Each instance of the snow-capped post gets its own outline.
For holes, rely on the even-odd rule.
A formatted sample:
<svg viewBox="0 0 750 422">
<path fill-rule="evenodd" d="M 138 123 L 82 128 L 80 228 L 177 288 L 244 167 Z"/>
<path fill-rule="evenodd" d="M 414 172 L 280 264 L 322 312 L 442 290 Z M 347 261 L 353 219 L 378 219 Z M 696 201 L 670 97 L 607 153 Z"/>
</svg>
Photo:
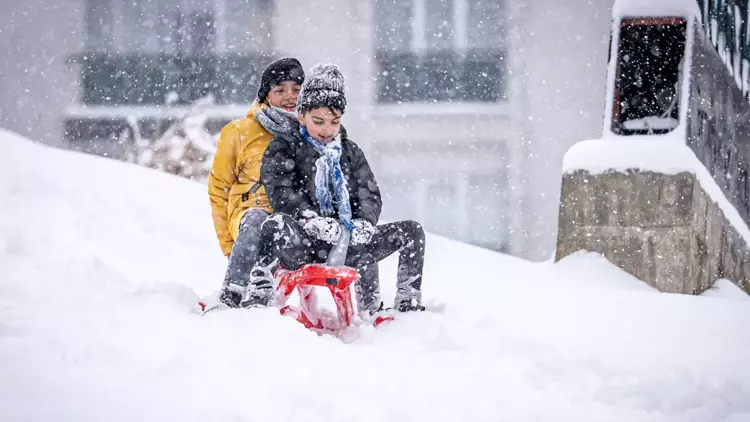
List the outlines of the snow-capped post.
<svg viewBox="0 0 750 422">
<path fill-rule="evenodd" d="M 671 0 L 656 3 L 646 0 L 620 0 L 615 3 L 602 139 L 582 142 L 574 146 L 565 156 L 558 227 L 556 261 L 581 249 L 598 252 L 620 267 L 662 291 L 696 295 L 710 288 L 718 278 L 728 278 L 750 293 L 750 164 L 750 104 L 746 96 L 749 61 L 738 48 L 730 52 L 727 28 L 715 23 L 717 15 L 723 21 L 740 22 L 740 15 L 748 16 L 747 0 L 719 2 L 709 10 L 707 1 Z M 715 42 L 719 29 L 727 32 Z"/>
</svg>

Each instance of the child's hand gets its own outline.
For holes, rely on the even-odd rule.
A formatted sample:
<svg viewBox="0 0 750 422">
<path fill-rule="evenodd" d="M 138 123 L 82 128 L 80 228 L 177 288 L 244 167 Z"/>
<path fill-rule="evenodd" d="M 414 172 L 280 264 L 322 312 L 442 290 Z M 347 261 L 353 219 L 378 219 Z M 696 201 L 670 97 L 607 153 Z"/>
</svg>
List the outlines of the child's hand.
<svg viewBox="0 0 750 422">
<path fill-rule="evenodd" d="M 375 229 L 369 221 L 361 219 L 356 219 L 352 221 L 354 227 L 352 231 L 351 244 L 354 245 L 360 245 L 369 243 L 375 231 Z"/>
<path fill-rule="evenodd" d="M 304 224 L 303 229 L 311 236 L 329 243 L 334 244 L 338 241 L 341 235 L 341 225 L 337 220 L 329 217 L 316 217 L 311 219 L 306 223 Z"/>
</svg>

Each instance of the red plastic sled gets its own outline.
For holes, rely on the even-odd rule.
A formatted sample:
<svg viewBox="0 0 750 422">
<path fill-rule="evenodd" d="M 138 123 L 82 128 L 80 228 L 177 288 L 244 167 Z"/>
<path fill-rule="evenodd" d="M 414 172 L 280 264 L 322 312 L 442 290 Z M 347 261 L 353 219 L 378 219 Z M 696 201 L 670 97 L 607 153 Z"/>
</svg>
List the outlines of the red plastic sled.
<svg viewBox="0 0 750 422">
<path fill-rule="evenodd" d="M 281 269 L 275 274 L 278 281 L 275 299 L 282 315 L 286 315 L 294 317 L 307 328 L 329 331 L 339 331 L 351 326 L 354 318 L 354 308 L 350 288 L 351 284 L 358 279 L 358 273 L 354 268 L 346 267 L 333 267 L 322 264 L 308 264 L 295 271 Z M 337 319 L 331 316 L 321 312 L 318 308 L 314 287 L 326 287 L 332 294 L 337 310 Z M 300 307 L 284 305 L 296 287 L 300 297 Z M 380 315 L 372 322 L 376 326 L 386 321 L 393 320 L 393 316 L 385 315 Z"/>
</svg>

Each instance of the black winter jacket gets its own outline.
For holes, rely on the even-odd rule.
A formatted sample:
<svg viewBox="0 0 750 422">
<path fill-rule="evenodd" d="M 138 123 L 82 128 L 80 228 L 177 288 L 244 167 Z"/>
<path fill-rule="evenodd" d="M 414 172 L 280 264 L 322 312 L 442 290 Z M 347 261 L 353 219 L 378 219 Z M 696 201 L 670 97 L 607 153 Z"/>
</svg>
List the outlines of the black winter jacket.
<svg viewBox="0 0 750 422">
<path fill-rule="evenodd" d="M 303 211 L 310 210 L 320 214 L 320 206 L 315 195 L 316 161 L 320 156 L 314 148 L 305 141 L 297 125 L 291 132 L 278 135 L 269 145 L 264 154 L 261 169 L 261 180 L 264 185 L 267 196 L 274 211 L 300 218 Z M 348 187 L 353 219 L 364 219 L 376 226 L 380 216 L 382 205 L 380 191 L 372 171 L 363 152 L 353 141 L 349 140 L 342 125 L 341 133 L 342 149 L 340 163 Z"/>
</svg>

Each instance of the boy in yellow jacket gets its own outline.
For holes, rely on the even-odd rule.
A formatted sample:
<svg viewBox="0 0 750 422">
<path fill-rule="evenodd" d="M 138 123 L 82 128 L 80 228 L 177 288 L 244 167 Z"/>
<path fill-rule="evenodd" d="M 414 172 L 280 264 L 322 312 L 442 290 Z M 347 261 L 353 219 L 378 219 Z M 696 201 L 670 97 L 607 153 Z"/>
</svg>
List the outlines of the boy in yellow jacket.
<svg viewBox="0 0 750 422">
<path fill-rule="evenodd" d="M 304 76 L 304 71 L 299 61 L 292 58 L 285 58 L 270 64 L 263 72 L 257 98 L 252 104 L 245 118 L 230 122 L 221 131 L 208 182 L 210 199 L 215 230 L 223 253 L 229 260 L 221 296 L 222 302 L 233 307 L 239 306 L 250 277 L 250 273 L 257 254 L 257 246 L 261 225 L 272 210 L 260 179 L 260 171 L 263 155 L 268 145 L 275 136 L 290 129 L 289 116 L 284 112 L 294 112 Z"/>
</svg>

